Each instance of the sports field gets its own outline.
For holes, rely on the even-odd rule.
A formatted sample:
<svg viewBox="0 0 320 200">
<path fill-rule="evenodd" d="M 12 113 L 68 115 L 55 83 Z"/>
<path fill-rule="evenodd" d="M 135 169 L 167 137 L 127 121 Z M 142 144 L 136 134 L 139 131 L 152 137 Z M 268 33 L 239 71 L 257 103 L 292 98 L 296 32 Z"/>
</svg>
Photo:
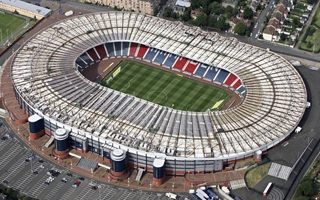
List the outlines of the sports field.
<svg viewBox="0 0 320 200">
<path fill-rule="evenodd" d="M 35 23 L 34 21 L 22 16 L 17 15 L 6 12 L 0 10 L 0 44 L 2 44 L 7 41 L 8 38 L 12 37 L 16 37 L 19 35 L 20 35 L 29 27 Z"/>
<path fill-rule="evenodd" d="M 176 74 L 164 71 L 154 67 L 148 66 L 144 64 L 132 61 L 122 61 L 111 73 L 102 80 L 101 84 L 105 86 L 140 98 L 165 106 L 174 108 L 179 110 L 198 111 L 205 111 L 209 109 L 219 109 L 223 107 L 224 103 L 226 103 L 231 96 L 225 90 L 200 82 L 180 76 Z"/>
</svg>

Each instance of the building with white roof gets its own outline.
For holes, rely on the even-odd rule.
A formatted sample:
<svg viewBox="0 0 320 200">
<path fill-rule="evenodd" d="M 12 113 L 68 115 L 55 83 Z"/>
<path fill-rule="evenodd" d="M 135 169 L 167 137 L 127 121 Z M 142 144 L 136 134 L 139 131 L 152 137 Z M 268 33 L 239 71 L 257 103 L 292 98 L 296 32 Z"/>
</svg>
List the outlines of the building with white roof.
<svg viewBox="0 0 320 200">
<path fill-rule="evenodd" d="M 177 0 L 175 4 L 175 11 L 179 13 L 185 12 L 184 11 L 185 9 L 190 7 L 191 5 L 191 4 L 190 0 Z"/>
<path fill-rule="evenodd" d="M 51 10 L 46 8 L 35 5 L 19 0 L 0 0 L 0 9 L 1 9 L 12 12 L 17 12 L 21 15 L 26 16 L 31 18 L 35 18 L 38 20 L 39 20 L 47 16 L 51 13 Z"/>
</svg>

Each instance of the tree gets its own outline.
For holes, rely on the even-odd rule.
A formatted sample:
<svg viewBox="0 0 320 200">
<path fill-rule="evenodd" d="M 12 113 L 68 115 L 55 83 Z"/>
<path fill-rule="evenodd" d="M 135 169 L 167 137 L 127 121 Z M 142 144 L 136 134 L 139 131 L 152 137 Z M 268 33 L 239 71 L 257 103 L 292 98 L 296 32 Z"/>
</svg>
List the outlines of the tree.
<svg viewBox="0 0 320 200">
<path fill-rule="evenodd" d="M 194 24 L 197 26 L 206 26 L 207 24 L 208 17 L 207 14 L 203 13 L 201 14 L 194 20 Z"/>
<path fill-rule="evenodd" d="M 170 18 L 173 16 L 173 9 L 169 7 L 165 7 L 163 14 L 163 17 Z"/>
<path fill-rule="evenodd" d="M 214 16 L 209 16 L 208 21 L 208 26 L 214 28 L 216 28 L 217 20 L 218 19 Z"/>
<path fill-rule="evenodd" d="M 225 9 L 225 13 L 224 11 L 226 17 L 229 19 L 232 17 L 237 15 L 237 9 L 235 9 L 231 6 L 227 6 Z"/>
<path fill-rule="evenodd" d="M 248 27 L 246 25 L 243 21 L 241 21 L 237 23 L 234 28 L 234 32 L 238 34 L 239 35 L 243 36 L 246 35 L 247 30 L 248 32 Z"/>
<path fill-rule="evenodd" d="M 283 33 L 281 33 L 280 36 L 280 41 L 285 41 L 286 39 L 286 35 Z"/>
<path fill-rule="evenodd" d="M 213 2 L 209 5 L 209 9 L 211 14 L 219 15 L 223 13 L 224 11 L 224 10 L 220 3 L 219 3 L 215 1 Z"/>
<path fill-rule="evenodd" d="M 314 195 L 312 180 L 311 178 L 307 178 L 303 180 L 299 188 L 299 192 L 304 196 L 309 196 L 310 198 L 313 194 Z"/>
<path fill-rule="evenodd" d="M 216 23 L 216 28 L 220 29 L 222 31 L 228 30 L 230 27 L 229 23 L 226 22 L 226 18 L 224 16 L 220 16 L 222 17 L 219 17 Z"/>
<path fill-rule="evenodd" d="M 244 17 L 244 19 L 252 19 L 253 17 L 253 13 L 252 9 L 246 6 L 244 9 L 243 15 Z"/>
<path fill-rule="evenodd" d="M 300 25 L 300 21 L 298 17 L 294 17 L 292 21 L 295 26 L 299 26 Z"/>
<path fill-rule="evenodd" d="M 181 19 L 184 21 L 189 21 L 191 18 L 191 8 L 186 8 L 184 12 L 181 16 Z"/>
</svg>

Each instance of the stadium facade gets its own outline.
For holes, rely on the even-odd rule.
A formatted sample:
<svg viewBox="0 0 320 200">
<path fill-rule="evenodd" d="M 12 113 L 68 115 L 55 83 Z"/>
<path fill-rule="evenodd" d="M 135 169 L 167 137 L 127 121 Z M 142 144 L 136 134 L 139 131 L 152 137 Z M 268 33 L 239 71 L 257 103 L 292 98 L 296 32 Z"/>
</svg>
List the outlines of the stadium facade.
<svg viewBox="0 0 320 200">
<path fill-rule="evenodd" d="M 190 27 L 178 22 L 173 22 L 151 16 L 128 12 L 104 12 L 77 16 L 63 20 L 41 31 L 23 45 L 16 54 L 11 65 L 11 76 L 17 99 L 22 108 L 31 116 L 35 114 L 44 119 L 45 133 L 50 134 L 61 128 L 67 130 L 70 144 L 75 148 L 85 151 L 91 151 L 108 158 L 113 150 L 120 149 L 126 151 L 127 160 L 130 165 L 152 171 L 154 159 L 165 159 L 166 173 L 177 174 L 220 171 L 225 163 L 254 156 L 256 152 L 266 151 L 288 137 L 297 126 L 305 111 L 307 100 L 306 88 L 302 79 L 292 65 L 280 56 L 266 50 L 242 43 L 234 38 L 223 37 L 213 32 L 206 32 L 195 27 Z M 118 57 L 138 59 L 157 64 L 161 67 L 184 73 L 233 90 L 241 99 L 241 103 L 231 108 L 219 111 L 194 112 L 177 110 L 159 105 L 104 87 L 85 78 L 80 71 L 103 59 L 110 59 Z"/>
</svg>

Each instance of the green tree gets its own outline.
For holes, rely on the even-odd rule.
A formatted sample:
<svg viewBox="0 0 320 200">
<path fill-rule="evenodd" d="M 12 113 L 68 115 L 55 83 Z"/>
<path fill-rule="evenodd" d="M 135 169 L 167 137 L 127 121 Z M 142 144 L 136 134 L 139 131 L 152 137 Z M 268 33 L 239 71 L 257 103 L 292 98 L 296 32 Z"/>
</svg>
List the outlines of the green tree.
<svg viewBox="0 0 320 200">
<path fill-rule="evenodd" d="M 286 35 L 283 33 L 280 34 L 280 39 L 281 41 L 285 41 L 286 39 Z"/>
<path fill-rule="evenodd" d="M 206 26 L 208 22 L 207 23 L 208 18 L 207 14 L 203 13 L 201 14 L 194 20 L 194 24 L 197 26 Z"/>
<path fill-rule="evenodd" d="M 244 15 L 244 19 L 252 19 L 253 17 L 253 13 L 252 9 L 247 6 L 244 8 L 243 17 Z"/>
<path fill-rule="evenodd" d="M 224 11 L 226 17 L 229 19 L 232 17 L 237 15 L 237 9 L 235 9 L 231 6 L 227 6 Z"/>
<path fill-rule="evenodd" d="M 163 17 L 170 18 L 172 17 L 174 12 L 173 13 L 173 9 L 169 7 L 165 7 L 163 14 Z"/>
<path fill-rule="evenodd" d="M 299 192 L 303 195 L 301 196 L 306 196 L 310 197 L 315 194 L 314 193 L 312 181 L 312 179 L 308 177 L 309 178 L 304 179 L 301 184 L 299 188 Z"/>
<path fill-rule="evenodd" d="M 209 27 L 216 28 L 217 18 L 214 16 L 209 16 L 208 21 L 208 25 Z"/>
<path fill-rule="evenodd" d="M 300 21 L 298 17 L 294 17 L 292 21 L 295 26 L 299 26 L 300 25 Z"/>
<path fill-rule="evenodd" d="M 224 16 L 220 16 L 222 17 L 219 17 L 216 23 L 216 28 L 217 28 L 222 31 L 228 30 L 230 27 L 229 23 L 226 22 L 226 18 Z"/>
<path fill-rule="evenodd" d="M 187 21 L 191 20 L 191 8 L 186 8 L 184 12 L 181 16 L 181 18 L 183 21 Z"/>
<path fill-rule="evenodd" d="M 211 14 L 219 15 L 223 13 L 224 11 L 224 9 L 221 5 L 221 4 L 215 1 L 213 2 L 209 5 L 209 9 Z"/>
<path fill-rule="evenodd" d="M 234 28 L 234 32 L 238 34 L 239 35 L 243 36 L 246 35 L 247 31 L 248 31 L 248 27 L 246 25 L 243 21 L 241 21 L 237 23 Z"/>
</svg>

